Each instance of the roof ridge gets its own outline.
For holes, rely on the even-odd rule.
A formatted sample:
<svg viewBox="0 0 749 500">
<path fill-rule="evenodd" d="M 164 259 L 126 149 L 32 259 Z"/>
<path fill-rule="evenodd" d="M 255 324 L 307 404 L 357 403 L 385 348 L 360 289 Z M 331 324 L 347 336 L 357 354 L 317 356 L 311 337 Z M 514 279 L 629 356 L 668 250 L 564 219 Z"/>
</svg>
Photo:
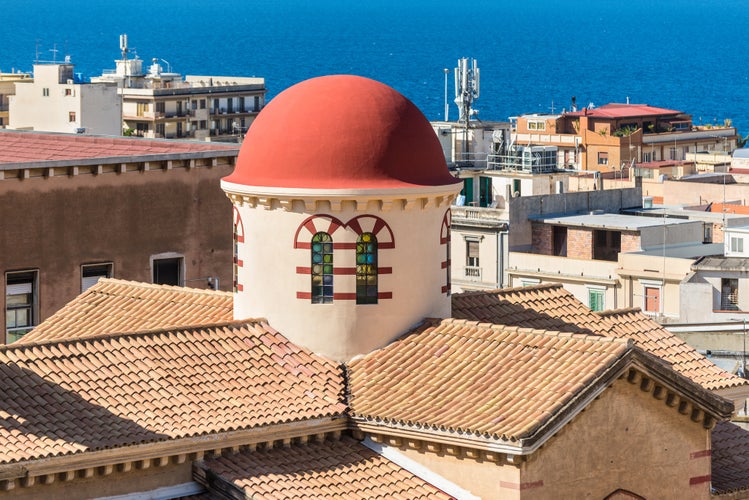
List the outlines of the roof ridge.
<svg viewBox="0 0 749 500">
<path fill-rule="evenodd" d="M 635 345 L 633 340 L 625 337 L 620 337 L 593 333 L 577 332 L 571 332 L 531 327 L 525 327 L 517 325 L 509 325 L 476 320 L 469 320 L 461 318 L 446 318 L 440 323 L 444 324 L 447 323 L 457 325 L 467 325 L 497 330 L 510 331 L 514 331 L 523 334 L 573 338 L 579 340 L 588 340 L 596 342 L 609 342 L 626 344 L 631 347 Z"/>
<path fill-rule="evenodd" d="M 590 311 L 595 314 L 602 317 L 606 317 L 623 314 L 632 313 L 639 313 L 643 310 L 639 307 L 625 307 L 627 308 L 610 309 L 602 311 Z"/>
<path fill-rule="evenodd" d="M 216 323 L 151 329 L 126 332 L 114 332 L 68 338 L 41 340 L 35 342 L 19 343 L 0 345 L 0 353 L 30 349 L 37 347 L 45 347 L 55 345 L 67 345 L 75 343 L 90 343 L 99 340 L 114 339 L 128 337 L 137 337 L 162 334 L 170 332 L 190 331 L 220 327 L 234 327 L 259 324 L 263 323 L 268 324 L 267 318 L 250 318 L 248 319 L 234 320 Z"/>
<path fill-rule="evenodd" d="M 453 297 L 464 295 L 480 295 L 484 294 L 497 295 L 497 294 L 504 295 L 511 293 L 522 291 L 527 292 L 537 290 L 541 290 L 563 288 L 562 283 L 541 283 L 532 285 L 511 287 L 497 288 L 486 290 L 468 290 L 453 294 Z"/>
<path fill-rule="evenodd" d="M 233 293 L 228 291 L 194 288 L 190 287 L 151 283 L 127 280 L 118 278 L 101 278 L 98 282 L 86 291 L 98 291 L 97 287 L 100 283 L 105 284 L 118 284 L 135 288 L 159 289 L 178 290 L 187 293 L 191 293 L 201 295 L 233 295 Z"/>
</svg>

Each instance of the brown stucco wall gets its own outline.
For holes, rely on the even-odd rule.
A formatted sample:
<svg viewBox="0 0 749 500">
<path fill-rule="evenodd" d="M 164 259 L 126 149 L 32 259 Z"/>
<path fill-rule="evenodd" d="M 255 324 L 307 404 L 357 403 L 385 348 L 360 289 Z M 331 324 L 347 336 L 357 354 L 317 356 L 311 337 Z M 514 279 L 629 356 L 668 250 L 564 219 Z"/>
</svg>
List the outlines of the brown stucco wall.
<svg viewBox="0 0 749 500">
<path fill-rule="evenodd" d="M 532 243 L 533 253 L 544 255 L 552 255 L 553 235 L 552 226 L 539 222 L 532 222 Z"/>
<path fill-rule="evenodd" d="M 151 282 L 150 256 L 170 252 L 184 255 L 185 280 L 214 276 L 219 276 L 221 289 L 230 290 L 232 280 L 232 206 L 220 187 L 220 179 L 233 171 L 233 157 L 218 158 L 218 165 L 189 168 L 153 168 L 145 171 L 111 172 L 99 174 L 57 175 L 52 177 L 6 178 L 0 181 L 0 213 L 4 214 L 0 236 L 0 271 L 39 270 L 39 314 L 42 321 L 80 293 L 81 264 L 113 261 L 114 278 Z M 206 280 L 184 283 L 188 286 L 206 288 Z M 0 307 L 3 323 L 6 309 Z"/>
<path fill-rule="evenodd" d="M 593 235 L 592 230 L 589 229 L 568 227 L 567 252 L 567 257 L 574 259 L 578 259 L 591 260 L 593 256 Z"/>
<path fill-rule="evenodd" d="M 521 466 L 521 484 L 539 485 L 523 491 L 523 499 L 556 499 L 560 498 L 601 499 L 618 489 L 628 490 L 646 498 L 673 499 L 702 499 L 710 497 L 709 480 L 704 480 L 711 474 L 709 431 L 665 403 L 624 380 L 618 380 L 584 411 Z"/>
</svg>

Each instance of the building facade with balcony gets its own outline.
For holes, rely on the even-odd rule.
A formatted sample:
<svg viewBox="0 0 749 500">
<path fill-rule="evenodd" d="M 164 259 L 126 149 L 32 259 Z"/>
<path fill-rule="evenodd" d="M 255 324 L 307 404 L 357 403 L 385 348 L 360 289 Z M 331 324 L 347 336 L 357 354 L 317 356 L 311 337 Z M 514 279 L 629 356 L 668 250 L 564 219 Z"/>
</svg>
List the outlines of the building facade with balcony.
<svg viewBox="0 0 749 500">
<path fill-rule="evenodd" d="M 15 87 L 16 83 L 27 83 L 32 81 L 32 77 L 30 73 L 17 72 L 13 71 L 10 73 L 0 73 L 0 128 L 6 128 L 9 123 L 9 108 L 10 96 L 15 95 Z"/>
<path fill-rule="evenodd" d="M 731 153 L 737 146 L 738 134 L 728 119 L 723 125 L 694 125 L 690 115 L 678 111 L 641 104 L 626 104 L 613 103 L 598 107 L 590 107 L 560 114 L 528 114 L 513 118 L 512 143 L 514 147 L 557 147 L 557 166 L 561 168 L 606 172 L 619 171 L 636 163 L 670 160 L 684 160 L 689 153 L 721 151 Z"/>
<path fill-rule="evenodd" d="M 122 58 L 115 61 L 117 68 L 105 72 L 91 81 L 115 83 L 122 108 L 122 126 L 124 134 L 150 138 L 189 138 L 201 140 L 221 140 L 238 142 L 265 104 L 266 91 L 264 78 L 224 76 L 185 76 L 171 72 L 170 66 L 166 71 L 155 57 L 145 70 L 142 59 L 129 57 L 126 37 L 122 47 Z"/>
</svg>

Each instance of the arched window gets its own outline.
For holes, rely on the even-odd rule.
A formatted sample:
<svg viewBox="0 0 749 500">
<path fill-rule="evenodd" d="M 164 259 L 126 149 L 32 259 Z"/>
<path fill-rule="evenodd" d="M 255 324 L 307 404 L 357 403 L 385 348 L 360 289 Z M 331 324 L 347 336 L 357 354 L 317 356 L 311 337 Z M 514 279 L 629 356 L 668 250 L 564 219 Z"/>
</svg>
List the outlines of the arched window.
<svg viewBox="0 0 749 500">
<path fill-rule="evenodd" d="M 319 232 L 312 237 L 311 252 L 311 299 L 312 303 L 333 303 L 333 244 L 331 236 L 327 233 Z"/>
<path fill-rule="evenodd" d="M 378 300 L 377 240 L 373 233 L 362 233 L 357 240 L 356 249 L 356 304 L 376 304 Z"/>
</svg>

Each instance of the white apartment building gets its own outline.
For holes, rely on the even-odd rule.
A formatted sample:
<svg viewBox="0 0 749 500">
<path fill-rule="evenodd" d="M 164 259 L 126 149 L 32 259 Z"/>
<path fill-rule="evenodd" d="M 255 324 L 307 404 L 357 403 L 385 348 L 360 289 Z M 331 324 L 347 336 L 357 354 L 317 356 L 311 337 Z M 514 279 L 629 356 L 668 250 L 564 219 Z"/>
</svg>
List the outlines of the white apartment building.
<svg viewBox="0 0 749 500">
<path fill-rule="evenodd" d="M 8 95 L 8 129 L 71 133 L 75 132 L 102 135 L 121 135 L 121 103 L 117 96 L 116 84 L 108 83 L 83 83 L 75 74 L 73 65 L 67 57 L 64 63 L 43 63 L 34 65 L 34 79 L 15 81 L 15 95 Z"/>
<path fill-rule="evenodd" d="M 126 35 L 120 35 L 121 58 L 115 61 L 116 69 L 104 71 L 100 77 L 92 78 L 92 82 L 107 82 L 116 84 L 122 107 L 122 125 L 124 134 L 152 138 L 190 138 L 202 140 L 240 139 L 264 105 L 266 91 L 264 78 L 224 76 L 187 76 L 183 79 L 181 74 L 172 72 L 169 64 L 162 59 L 154 58 L 145 70 L 142 60 L 136 56 L 130 58 Z M 167 64 L 166 72 L 159 61 Z"/>
</svg>

